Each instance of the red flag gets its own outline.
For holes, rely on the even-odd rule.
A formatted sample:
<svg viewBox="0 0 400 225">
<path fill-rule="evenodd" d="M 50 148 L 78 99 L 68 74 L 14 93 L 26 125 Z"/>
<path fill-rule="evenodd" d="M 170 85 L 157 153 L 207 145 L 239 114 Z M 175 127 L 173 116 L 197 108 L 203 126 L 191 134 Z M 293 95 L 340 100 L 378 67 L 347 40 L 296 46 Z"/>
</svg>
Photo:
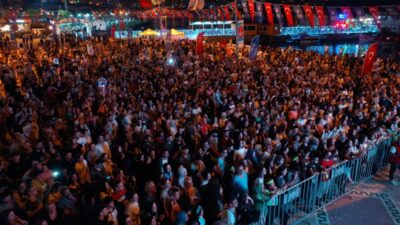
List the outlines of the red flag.
<svg viewBox="0 0 400 225">
<path fill-rule="evenodd" d="M 374 19 L 374 20 L 377 25 L 379 29 L 381 28 L 379 20 L 379 15 L 380 15 L 378 7 L 374 6 L 370 6 L 372 7 L 368 7 L 368 11 L 369 10 L 371 14 Z"/>
<path fill-rule="evenodd" d="M 140 4 L 142 8 L 147 9 L 151 9 L 152 5 L 151 4 L 151 0 L 140 0 Z"/>
<path fill-rule="evenodd" d="M 322 6 L 315 6 L 316 10 L 316 14 L 318 18 L 319 24 L 319 26 L 326 26 L 325 21 L 324 7 Z"/>
<path fill-rule="evenodd" d="M 231 20 L 231 18 L 229 8 L 228 6 L 224 6 L 225 16 L 226 20 Z"/>
<path fill-rule="evenodd" d="M 117 17 L 119 16 L 119 10 L 118 9 L 114 9 L 114 16 Z"/>
<path fill-rule="evenodd" d="M 312 11 L 312 7 L 310 6 L 303 6 L 303 8 L 309 21 L 311 27 L 314 27 L 314 15 Z"/>
<path fill-rule="evenodd" d="M 233 9 L 235 10 L 238 20 L 242 20 L 242 17 L 238 9 L 237 10 L 236 2 L 233 2 Z"/>
<path fill-rule="evenodd" d="M 289 26 L 293 26 L 293 20 L 291 10 L 290 5 L 283 5 L 284 12 L 286 16 L 287 20 L 288 27 Z"/>
<path fill-rule="evenodd" d="M 220 42 L 220 47 L 223 49 L 225 49 L 227 45 L 227 43 L 225 39 Z"/>
<path fill-rule="evenodd" d="M 378 45 L 376 42 L 369 47 L 365 56 L 364 63 L 362 69 L 361 75 L 365 75 L 371 72 L 373 68 L 375 57 L 376 59 L 377 48 L 378 50 Z"/>
<path fill-rule="evenodd" d="M 266 11 L 268 24 L 270 25 L 274 25 L 273 17 L 272 4 L 270 3 L 264 3 L 264 6 Z"/>
<path fill-rule="evenodd" d="M 255 13 L 254 0 L 248 0 L 248 5 L 250 17 L 252 22 L 254 23 Z"/>
<path fill-rule="evenodd" d="M 196 53 L 198 54 L 202 54 L 204 49 L 203 49 L 204 33 L 205 32 L 202 32 L 198 34 L 196 41 Z"/>
<path fill-rule="evenodd" d="M 349 7 L 341 7 L 341 9 L 343 13 L 344 14 L 348 17 L 346 18 L 352 19 L 354 18 L 352 12 L 351 13 L 351 8 Z"/>
<path fill-rule="evenodd" d="M 217 8 L 218 16 L 219 19 L 224 20 L 224 16 L 222 12 L 221 8 Z"/>
</svg>

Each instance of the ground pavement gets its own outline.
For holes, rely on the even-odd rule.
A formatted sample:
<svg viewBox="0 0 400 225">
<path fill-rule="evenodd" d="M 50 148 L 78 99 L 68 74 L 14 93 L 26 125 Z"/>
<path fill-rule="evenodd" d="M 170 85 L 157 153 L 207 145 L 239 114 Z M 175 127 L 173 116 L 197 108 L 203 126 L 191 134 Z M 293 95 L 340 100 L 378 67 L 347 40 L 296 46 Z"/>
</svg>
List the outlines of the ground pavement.
<svg viewBox="0 0 400 225">
<path fill-rule="evenodd" d="M 400 225 L 400 182 L 399 178 L 400 172 L 397 172 L 397 184 L 392 184 L 387 181 L 389 170 L 388 168 L 378 173 L 375 177 L 374 177 L 353 189 L 350 194 L 345 196 L 334 202 L 298 224 L 303 225 L 307 224 L 312 225 Z"/>
</svg>

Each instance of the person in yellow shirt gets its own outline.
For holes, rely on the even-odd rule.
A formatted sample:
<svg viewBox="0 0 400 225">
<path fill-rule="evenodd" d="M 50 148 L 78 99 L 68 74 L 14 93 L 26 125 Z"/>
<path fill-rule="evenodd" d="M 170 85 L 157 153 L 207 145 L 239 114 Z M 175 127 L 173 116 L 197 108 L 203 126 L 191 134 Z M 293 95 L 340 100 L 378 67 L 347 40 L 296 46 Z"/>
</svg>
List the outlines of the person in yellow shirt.
<svg viewBox="0 0 400 225">
<path fill-rule="evenodd" d="M 141 224 L 141 220 L 140 215 L 141 214 L 139 202 L 139 197 L 137 193 L 135 193 L 132 197 L 128 205 L 126 206 L 125 213 L 127 217 L 127 220 L 129 220 L 130 224 L 135 225 L 139 225 Z"/>
<path fill-rule="evenodd" d="M 82 155 L 78 158 L 80 159 L 76 162 L 74 167 L 79 179 L 79 182 L 82 184 L 89 183 L 91 179 L 90 178 L 89 171 L 87 163 L 87 161 L 85 160 L 83 155 Z"/>
</svg>

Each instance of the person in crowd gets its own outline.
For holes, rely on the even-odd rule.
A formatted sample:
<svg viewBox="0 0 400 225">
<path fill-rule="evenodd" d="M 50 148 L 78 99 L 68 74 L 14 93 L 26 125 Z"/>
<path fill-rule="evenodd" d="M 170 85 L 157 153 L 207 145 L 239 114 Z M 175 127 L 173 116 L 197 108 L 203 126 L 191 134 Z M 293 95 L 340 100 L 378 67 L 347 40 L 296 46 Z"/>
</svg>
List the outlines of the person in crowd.
<svg viewBox="0 0 400 225">
<path fill-rule="evenodd" d="M 204 43 L 204 54 L 196 54 L 196 42 L 185 39 L 172 42 L 168 53 L 163 40 L 155 38 L 138 38 L 127 40 L 106 39 L 94 37 L 84 40 L 73 35 L 45 37 L 38 44 L 29 39 L 15 50 L 9 48 L 11 40 L 5 40 L 1 46 L 0 69 L 0 114 L 0 224 L 100 224 L 104 225 L 143 224 L 213 224 L 217 221 L 224 224 L 233 224 L 250 217 L 244 207 L 251 208 L 253 203 L 258 212 L 265 208 L 268 221 L 275 220 L 280 212 L 280 224 L 287 224 L 289 215 L 280 204 L 279 193 L 301 181 L 322 172 L 329 179 L 329 170 L 342 161 L 364 157 L 373 145 L 398 135 L 400 118 L 400 89 L 398 53 L 388 55 L 378 61 L 371 74 L 360 76 L 364 58 L 345 54 L 320 54 L 316 52 L 266 46 L 262 46 L 255 60 L 250 60 L 246 49 L 241 50 L 239 60 L 228 50 L 214 43 Z M 391 155 L 391 181 L 399 163 L 398 152 Z M 174 55 L 175 65 L 165 64 L 168 54 Z M 88 45 L 93 49 L 93 54 L 87 53 Z"/>
<path fill-rule="evenodd" d="M 394 180 L 394 175 L 396 171 L 396 170 L 400 168 L 400 141 L 398 140 L 391 148 L 389 159 L 390 168 L 389 175 L 389 181 L 392 183 L 397 184 Z"/>
</svg>

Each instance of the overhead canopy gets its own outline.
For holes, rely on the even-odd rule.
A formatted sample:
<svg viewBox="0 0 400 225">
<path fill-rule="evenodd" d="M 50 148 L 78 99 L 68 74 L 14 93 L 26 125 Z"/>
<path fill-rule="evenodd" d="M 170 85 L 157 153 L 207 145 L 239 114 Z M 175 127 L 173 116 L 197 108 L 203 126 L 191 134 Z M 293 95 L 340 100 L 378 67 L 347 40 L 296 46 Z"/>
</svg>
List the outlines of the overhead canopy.
<svg viewBox="0 0 400 225">
<path fill-rule="evenodd" d="M 171 35 L 175 35 L 179 36 L 183 35 L 184 37 L 184 32 L 176 30 L 177 29 L 171 29 Z"/>
<path fill-rule="evenodd" d="M 145 31 L 141 32 L 139 32 L 139 35 L 142 36 L 155 36 L 159 35 L 159 33 L 151 29 L 146 29 Z"/>
</svg>

